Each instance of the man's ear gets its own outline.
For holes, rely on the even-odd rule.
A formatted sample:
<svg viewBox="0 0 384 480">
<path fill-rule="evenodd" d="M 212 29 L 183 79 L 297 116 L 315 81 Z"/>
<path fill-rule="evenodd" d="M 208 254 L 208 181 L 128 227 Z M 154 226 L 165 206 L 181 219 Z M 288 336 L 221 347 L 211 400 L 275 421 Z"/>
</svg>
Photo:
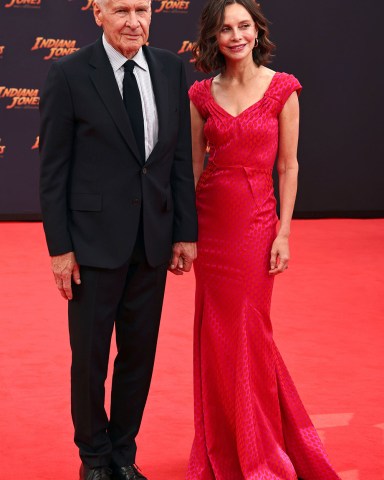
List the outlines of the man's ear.
<svg viewBox="0 0 384 480">
<path fill-rule="evenodd" d="M 97 2 L 94 2 L 93 7 L 93 12 L 96 24 L 100 27 L 102 26 L 102 13 L 100 8 Z"/>
</svg>

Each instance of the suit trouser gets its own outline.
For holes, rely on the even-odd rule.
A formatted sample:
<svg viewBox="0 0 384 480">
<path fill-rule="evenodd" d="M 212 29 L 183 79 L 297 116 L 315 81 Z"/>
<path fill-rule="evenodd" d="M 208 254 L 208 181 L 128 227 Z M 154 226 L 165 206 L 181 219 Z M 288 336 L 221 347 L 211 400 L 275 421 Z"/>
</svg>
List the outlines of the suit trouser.
<svg viewBox="0 0 384 480">
<path fill-rule="evenodd" d="M 107 465 L 112 461 L 119 466 L 135 464 L 136 447 L 135 438 L 138 433 L 151 381 L 164 293 L 167 268 L 167 264 L 154 268 L 147 264 L 143 250 L 142 243 L 138 241 L 130 261 L 120 268 L 111 270 L 87 267 L 81 267 L 81 285 L 74 287 L 74 299 L 69 302 L 69 326 L 72 355 L 71 380 L 71 398 L 72 416 L 75 428 L 75 443 L 79 447 L 81 460 L 91 467 Z M 104 407 L 105 393 L 104 385 L 107 373 L 111 339 L 114 325 L 116 334 L 117 354 L 114 364 L 111 398 L 111 408 L 109 421 Z"/>
</svg>

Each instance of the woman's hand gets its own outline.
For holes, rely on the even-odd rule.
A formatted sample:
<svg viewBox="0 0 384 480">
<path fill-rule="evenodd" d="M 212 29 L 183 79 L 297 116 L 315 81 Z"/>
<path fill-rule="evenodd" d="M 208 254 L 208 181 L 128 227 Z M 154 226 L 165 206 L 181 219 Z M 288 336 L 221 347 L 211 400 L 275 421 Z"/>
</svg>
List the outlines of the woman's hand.
<svg viewBox="0 0 384 480">
<path fill-rule="evenodd" d="M 290 255 L 289 242 L 288 237 L 278 235 L 274 241 L 272 245 L 270 262 L 270 266 L 269 275 L 276 275 L 284 272 L 288 267 L 288 263 L 290 259 Z"/>
</svg>

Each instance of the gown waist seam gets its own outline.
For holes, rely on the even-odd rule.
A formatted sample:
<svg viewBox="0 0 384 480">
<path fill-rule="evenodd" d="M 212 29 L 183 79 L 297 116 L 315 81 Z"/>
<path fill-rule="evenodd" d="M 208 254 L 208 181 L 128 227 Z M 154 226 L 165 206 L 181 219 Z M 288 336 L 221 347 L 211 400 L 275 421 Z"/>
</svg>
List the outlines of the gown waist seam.
<svg viewBox="0 0 384 480">
<path fill-rule="evenodd" d="M 264 173 L 268 173 L 272 174 L 273 168 L 263 168 L 255 167 L 244 165 L 222 165 L 218 164 L 212 160 L 208 160 L 206 167 L 213 167 L 217 169 L 236 169 L 234 168 L 244 169 L 248 171 Z"/>
</svg>

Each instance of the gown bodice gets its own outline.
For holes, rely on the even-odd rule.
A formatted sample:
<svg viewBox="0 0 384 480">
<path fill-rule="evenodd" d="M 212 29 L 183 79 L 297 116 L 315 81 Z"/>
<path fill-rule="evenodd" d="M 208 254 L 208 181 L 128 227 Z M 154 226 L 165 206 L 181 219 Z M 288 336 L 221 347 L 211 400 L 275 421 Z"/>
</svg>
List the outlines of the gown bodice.
<svg viewBox="0 0 384 480">
<path fill-rule="evenodd" d="M 239 115 L 234 116 L 229 113 L 216 102 L 211 92 L 213 78 L 194 83 L 191 88 L 189 94 L 192 101 L 205 121 L 204 133 L 210 147 L 210 161 L 221 167 L 234 165 L 260 169 L 272 169 L 276 157 L 278 145 L 278 121 L 279 115 L 290 95 L 295 91 L 300 92 L 302 87 L 298 81 L 293 75 L 277 72 L 273 77 L 266 91 L 261 99 L 244 110 Z"/>
</svg>

